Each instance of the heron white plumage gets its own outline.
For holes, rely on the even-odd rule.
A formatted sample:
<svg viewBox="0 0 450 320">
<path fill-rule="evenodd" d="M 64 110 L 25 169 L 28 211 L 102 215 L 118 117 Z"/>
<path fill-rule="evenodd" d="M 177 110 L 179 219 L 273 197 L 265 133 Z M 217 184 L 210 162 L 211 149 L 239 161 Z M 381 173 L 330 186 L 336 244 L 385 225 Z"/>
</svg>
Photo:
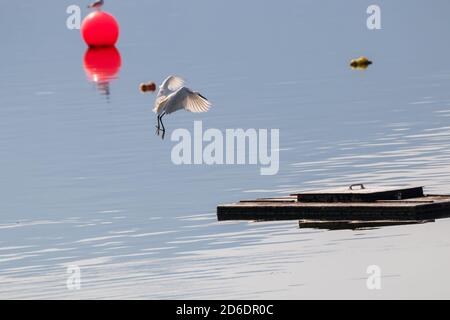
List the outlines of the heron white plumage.
<svg viewBox="0 0 450 320">
<path fill-rule="evenodd" d="M 165 129 L 161 118 L 166 115 L 183 109 L 190 112 L 207 112 L 211 106 L 210 102 L 198 92 L 196 92 L 184 86 L 184 80 L 177 76 L 171 75 L 165 79 L 159 88 L 159 91 L 156 98 L 153 111 L 157 114 L 158 123 L 157 128 L 159 132 L 160 128 L 161 123 L 163 133 Z"/>
</svg>

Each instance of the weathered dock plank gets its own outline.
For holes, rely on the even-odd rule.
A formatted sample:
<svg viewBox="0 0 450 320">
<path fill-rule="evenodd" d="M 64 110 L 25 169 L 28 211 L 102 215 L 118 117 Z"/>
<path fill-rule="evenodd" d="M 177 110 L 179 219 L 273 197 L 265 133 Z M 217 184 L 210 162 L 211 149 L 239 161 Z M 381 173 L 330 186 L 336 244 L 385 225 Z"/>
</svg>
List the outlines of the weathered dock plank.
<svg viewBox="0 0 450 320">
<path fill-rule="evenodd" d="M 345 188 L 339 188 L 316 191 L 308 191 L 292 194 L 292 196 L 297 196 L 297 200 L 303 202 L 369 202 L 381 199 L 386 200 L 401 200 L 422 197 L 424 196 L 423 187 L 412 187 L 404 188 L 406 187 L 366 188 L 362 183 Z"/>
<path fill-rule="evenodd" d="M 229 204 L 225 204 L 217 206 L 217 216 L 218 220 L 300 220 L 304 219 L 315 220 L 359 220 L 363 221 L 384 220 L 419 220 L 436 219 L 450 217 L 450 196 L 422 196 L 424 197 L 412 198 L 405 200 L 380 200 L 369 202 L 306 202 L 292 201 L 289 197 L 284 201 L 248 201 Z"/>
</svg>

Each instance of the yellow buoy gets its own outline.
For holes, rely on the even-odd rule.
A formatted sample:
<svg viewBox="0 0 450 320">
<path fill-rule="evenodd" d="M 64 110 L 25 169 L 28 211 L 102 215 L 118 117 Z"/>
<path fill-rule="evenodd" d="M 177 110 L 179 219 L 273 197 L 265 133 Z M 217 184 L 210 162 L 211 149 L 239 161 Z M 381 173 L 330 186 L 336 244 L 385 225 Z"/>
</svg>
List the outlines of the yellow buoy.
<svg viewBox="0 0 450 320">
<path fill-rule="evenodd" d="M 372 65 L 372 61 L 371 61 L 367 58 L 363 56 L 360 57 L 356 59 L 352 59 L 350 63 L 350 66 L 355 69 L 366 69 L 371 63 Z"/>
<path fill-rule="evenodd" d="M 141 83 L 139 88 L 142 93 L 149 92 L 154 92 L 156 89 L 156 84 L 153 82 L 149 82 L 147 83 Z"/>
</svg>

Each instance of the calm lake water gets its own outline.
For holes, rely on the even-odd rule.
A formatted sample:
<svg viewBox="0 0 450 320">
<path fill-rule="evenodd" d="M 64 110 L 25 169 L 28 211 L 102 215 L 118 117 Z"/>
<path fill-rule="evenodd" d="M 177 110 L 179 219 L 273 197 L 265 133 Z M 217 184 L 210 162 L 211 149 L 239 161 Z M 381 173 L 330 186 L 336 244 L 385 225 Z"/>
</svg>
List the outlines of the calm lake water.
<svg viewBox="0 0 450 320">
<path fill-rule="evenodd" d="M 66 29 L 66 7 L 76 1 L 4 2 L 0 14 L 0 180 L 0 298 L 79 299 L 128 298 L 147 299 L 180 298 L 450 298 L 450 219 L 425 224 L 350 231 L 299 229 L 298 222 L 217 222 L 215 205 L 237 200 L 361 182 L 377 185 L 425 185 L 427 193 L 450 193 L 450 43 L 446 37 L 450 28 L 450 3 L 446 1 L 377 1 L 382 13 L 382 30 L 371 31 L 366 28 L 366 9 L 373 1 L 225 1 L 109 0 L 104 9 L 114 14 L 121 23 L 121 37 L 117 46 L 122 65 L 116 79 L 91 82 L 83 64 L 86 48 L 78 30 Z M 171 160 L 170 131 L 177 128 L 193 129 L 193 120 L 202 120 L 204 128 L 280 128 L 280 172 L 274 176 L 261 176 L 255 165 L 175 166 Z M 186 77 L 187 85 L 202 92 L 214 105 L 206 114 L 177 113 L 164 118 L 168 133 L 164 141 L 155 135 L 156 116 L 152 113 L 154 94 L 142 95 L 138 89 L 139 83 L 152 80 L 158 83 L 171 73 Z M 378 265 L 382 272 L 382 290 L 367 290 L 367 266 Z M 81 290 L 66 289 L 67 267 L 72 264 L 81 267 Z M 375 63 L 364 71 L 348 68 L 349 59 L 366 55 Z M 88 1 L 77 1 L 84 9 Z"/>
</svg>

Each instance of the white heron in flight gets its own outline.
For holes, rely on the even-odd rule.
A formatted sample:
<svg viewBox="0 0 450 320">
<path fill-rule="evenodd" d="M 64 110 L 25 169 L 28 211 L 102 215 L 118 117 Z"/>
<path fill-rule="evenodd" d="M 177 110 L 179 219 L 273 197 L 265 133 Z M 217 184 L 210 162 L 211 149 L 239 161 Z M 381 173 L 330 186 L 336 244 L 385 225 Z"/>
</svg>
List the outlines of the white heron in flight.
<svg viewBox="0 0 450 320">
<path fill-rule="evenodd" d="M 163 116 L 167 115 L 182 109 L 191 112 L 199 113 L 208 111 L 211 106 L 210 102 L 198 92 L 196 92 L 184 86 L 184 80 L 177 76 L 171 75 L 165 79 L 159 88 L 159 91 L 156 98 L 153 111 L 157 114 L 157 118 L 158 122 L 157 126 L 158 134 L 161 129 L 165 133 L 165 129 L 162 120 Z"/>
</svg>

